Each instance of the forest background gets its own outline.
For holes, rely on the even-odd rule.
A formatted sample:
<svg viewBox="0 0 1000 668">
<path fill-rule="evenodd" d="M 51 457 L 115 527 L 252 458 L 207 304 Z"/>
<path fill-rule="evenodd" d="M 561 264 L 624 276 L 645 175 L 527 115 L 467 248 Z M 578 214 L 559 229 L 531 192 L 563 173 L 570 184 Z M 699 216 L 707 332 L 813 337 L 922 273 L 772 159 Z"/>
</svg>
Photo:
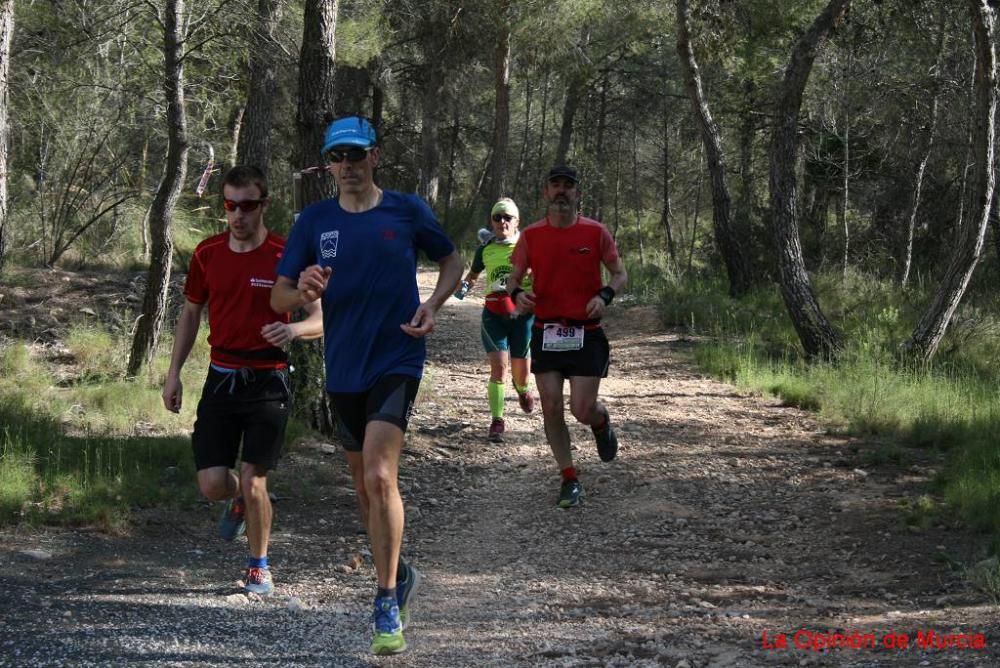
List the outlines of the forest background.
<svg viewBox="0 0 1000 668">
<path fill-rule="evenodd" d="M 300 206 L 335 192 L 319 156 L 321 131 L 332 117 L 359 112 L 375 121 L 383 143 L 379 185 L 422 195 L 469 258 L 492 201 L 503 194 L 516 199 L 526 223 L 542 216 L 542 178 L 552 163 L 571 162 L 582 172 L 583 212 L 610 227 L 632 278 L 623 302 L 660 303 L 665 327 L 682 327 L 698 340 L 694 355 L 705 371 L 822 414 L 832 430 L 885 437 L 868 455 L 873 463 L 906 463 L 915 447 L 940 475 L 905 521 L 920 525 L 954 513 L 989 538 L 1000 530 L 1000 457 L 996 390 L 1000 374 L 1000 303 L 993 288 L 1000 273 L 1000 220 L 994 195 L 996 102 L 995 9 L 987 0 L 499 0 L 491 3 L 447 0 L 223 0 L 191 4 L 180 0 L 0 0 L 0 244 L 0 313 L 25 307 L 19 289 L 37 285 L 55 270 L 124 281 L 129 293 L 111 309 L 81 304 L 50 332 L 12 316 L 0 336 L 0 522 L 98 522 L 112 531 L 127 525 L 129 508 L 194 493 L 184 430 L 193 422 L 193 392 L 208 361 L 204 335 L 184 373 L 190 401 L 178 418 L 164 413 L 159 398 L 179 292 L 178 279 L 199 239 L 222 229 L 218 174 L 237 162 L 261 165 L 271 181 L 270 228 L 286 234 Z M 322 404 L 315 347 L 299 350 L 303 392 L 311 393 L 296 429 L 330 430 L 330 411 Z"/>
</svg>

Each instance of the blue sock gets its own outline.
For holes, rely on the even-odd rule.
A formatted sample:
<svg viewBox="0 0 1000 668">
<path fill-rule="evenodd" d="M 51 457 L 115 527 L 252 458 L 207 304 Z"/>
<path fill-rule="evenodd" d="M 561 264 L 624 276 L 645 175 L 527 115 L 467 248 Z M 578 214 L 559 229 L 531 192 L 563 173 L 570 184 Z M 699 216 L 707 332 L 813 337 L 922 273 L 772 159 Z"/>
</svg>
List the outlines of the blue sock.
<svg viewBox="0 0 1000 668">
<path fill-rule="evenodd" d="M 248 568 L 255 568 L 268 569 L 268 560 L 267 555 L 259 558 L 249 557 L 247 561 Z"/>
<path fill-rule="evenodd" d="M 376 599 L 389 598 L 396 599 L 396 588 L 385 588 L 379 587 L 377 591 Z"/>
</svg>

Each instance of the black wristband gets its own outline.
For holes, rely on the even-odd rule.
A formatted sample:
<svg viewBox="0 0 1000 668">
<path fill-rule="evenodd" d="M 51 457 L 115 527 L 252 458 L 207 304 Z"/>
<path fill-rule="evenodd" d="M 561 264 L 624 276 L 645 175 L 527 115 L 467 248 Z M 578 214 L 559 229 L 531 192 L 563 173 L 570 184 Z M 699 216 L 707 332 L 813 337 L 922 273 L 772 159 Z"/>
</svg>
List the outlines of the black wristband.
<svg viewBox="0 0 1000 668">
<path fill-rule="evenodd" d="M 513 302 L 516 304 L 516 300 L 518 295 L 525 291 L 520 287 L 516 287 L 511 291 L 510 296 Z"/>
<path fill-rule="evenodd" d="M 604 301 L 605 305 L 609 305 L 613 300 L 616 294 L 613 288 L 609 286 L 604 286 L 597 292 L 596 296 L 600 297 Z"/>
</svg>

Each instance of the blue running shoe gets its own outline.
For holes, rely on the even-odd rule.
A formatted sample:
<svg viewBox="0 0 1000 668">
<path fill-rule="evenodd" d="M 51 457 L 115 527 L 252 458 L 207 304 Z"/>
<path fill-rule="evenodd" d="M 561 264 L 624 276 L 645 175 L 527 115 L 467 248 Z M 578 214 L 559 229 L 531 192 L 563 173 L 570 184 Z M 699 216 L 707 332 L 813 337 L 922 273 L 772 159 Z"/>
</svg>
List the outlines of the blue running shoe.
<svg viewBox="0 0 1000 668">
<path fill-rule="evenodd" d="M 421 584 L 423 577 L 419 571 L 411 565 L 407 564 L 403 564 L 406 574 L 402 580 L 398 580 L 396 584 L 396 594 L 402 628 L 405 630 L 408 625 L 410 617 L 410 613 L 415 596 Z"/>
<path fill-rule="evenodd" d="M 245 505 L 242 496 L 235 499 L 229 499 L 221 516 L 218 525 L 219 534 L 225 541 L 232 541 L 241 535 L 245 533 Z"/>
<path fill-rule="evenodd" d="M 273 592 L 273 581 L 269 569 L 263 568 L 250 567 L 246 569 L 244 578 L 245 590 L 249 592 L 264 596 L 269 595 Z"/>
<path fill-rule="evenodd" d="M 393 597 L 384 597 L 375 599 L 375 606 L 373 616 L 373 636 L 370 647 L 372 652 L 377 655 L 386 655 L 397 654 L 404 651 L 407 646 L 404 638 L 397 600 Z"/>
</svg>

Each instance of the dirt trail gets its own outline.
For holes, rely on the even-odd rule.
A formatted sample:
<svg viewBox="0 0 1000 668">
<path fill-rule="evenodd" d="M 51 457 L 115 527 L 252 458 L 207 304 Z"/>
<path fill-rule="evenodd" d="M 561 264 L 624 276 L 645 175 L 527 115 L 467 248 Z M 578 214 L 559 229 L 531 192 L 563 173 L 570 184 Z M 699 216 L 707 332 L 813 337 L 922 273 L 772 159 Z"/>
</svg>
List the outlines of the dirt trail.
<svg viewBox="0 0 1000 668">
<path fill-rule="evenodd" d="M 221 543 L 213 535 L 215 509 L 202 504 L 179 513 L 145 512 L 126 538 L 66 529 L 0 532 L 0 665 L 311 666 L 672 666 L 845 665 L 849 666 L 998 665 L 1000 637 L 994 608 L 941 559 L 969 560 L 973 554 L 967 533 L 950 525 L 913 531 L 904 524 L 900 503 L 922 491 L 929 471 L 918 461 L 870 469 L 863 454 L 874 446 L 826 435 L 808 414 L 700 377 L 677 354 L 690 343 L 660 327 L 651 307 L 615 307 L 606 322 L 613 349 L 612 372 L 601 388 L 620 432 L 621 457 L 608 465 L 599 461 L 588 429 L 570 426 L 586 495 L 583 506 L 567 511 L 555 508 L 559 480 L 541 428 L 541 415 L 522 415 L 510 393 L 506 444 L 487 444 L 486 362 L 478 337 L 481 301 L 474 296 L 446 304 L 430 344 L 431 359 L 405 451 L 401 482 L 408 513 L 405 552 L 427 576 L 407 635 L 411 650 L 397 658 L 375 659 L 367 653 L 367 622 L 374 576 L 356 520 L 349 478 L 336 445 L 314 444 L 288 454 L 274 478 L 277 518 L 271 555 L 277 595 L 265 600 L 244 596 L 235 585 L 246 547 Z M 794 645 L 833 632 L 871 634 L 877 646 L 817 652 Z M 985 635 L 986 649 L 923 649 L 916 647 L 918 633 Z M 881 643 L 889 631 L 910 636 L 908 649 L 886 649 Z M 420 274 L 425 290 L 434 276 Z"/>
</svg>

